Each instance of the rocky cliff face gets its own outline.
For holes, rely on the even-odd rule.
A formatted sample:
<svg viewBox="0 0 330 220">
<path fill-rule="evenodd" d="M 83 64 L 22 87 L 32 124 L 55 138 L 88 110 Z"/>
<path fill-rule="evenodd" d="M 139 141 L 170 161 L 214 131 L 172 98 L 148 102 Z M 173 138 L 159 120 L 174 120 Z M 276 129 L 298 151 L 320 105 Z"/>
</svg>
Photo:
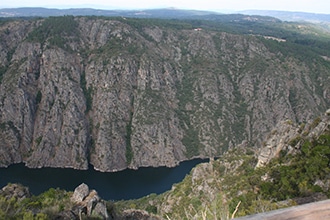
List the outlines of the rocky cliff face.
<svg viewBox="0 0 330 220">
<path fill-rule="evenodd" d="M 300 125 L 287 120 L 279 123 L 264 139 L 264 147 L 255 152 L 248 148 L 239 147 L 229 150 L 216 160 L 212 159 L 208 162 L 199 164 L 179 183 L 173 185 L 171 190 L 159 195 L 151 195 L 139 199 L 126 202 L 125 207 L 130 207 L 133 203 L 140 209 L 149 209 L 153 206 L 159 216 L 170 219 L 216 219 L 220 217 L 225 219 L 278 209 L 290 206 L 323 200 L 329 198 L 330 181 L 328 177 L 329 172 L 330 150 L 330 109 L 320 116 Z M 281 200 L 276 196 L 283 192 L 288 185 L 292 188 L 285 192 Z M 267 188 L 266 185 L 279 185 L 279 188 Z M 320 218 L 326 215 L 321 214 Z"/>
<path fill-rule="evenodd" d="M 239 35 L 207 30 L 196 31 L 192 29 L 143 23 L 147 21 L 68 16 L 41 20 L 2 22 L 0 26 L 0 138 L 0 166 L 23 162 L 30 167 L 70 167 L 78 169 L 87 169 L 89 164 L 102 171 L 113 171 L 144 166 L 174 166 L 181 161 L 196 157 L 209 157 L 221 155 L 226 149 L 242 142 L 257 144 L 280 121 L 287 119 L 297 122 L 305 121 L 325 111 L 330 102 L 329 62 L 320 57 L 309 57 L 302 59 L 294 54 L 284 54 L 278 49 L 287 47 L 285 42 L 276 42 L 258 37 Z"/>
<path fill-rule="evenodd" d="M 279 157 L 281 152 L 293 154 L 300 150 L 302 143 L 304 143 L 305 139 L 310 140 L 316 139 L 320 135 L 330 131 L 330 108 L 325 113 L 325 114 L 321 116 L 307 122 L 307 124 L 303 123 L 299 125 L 295 124 L 289 120 L 283 121 L 277 124 L 273 130 L 269 133 L 267 138 L 263 143 L 265 147 L 261 147 L 258 153 L 258 162 L 256 167 L 260 167 L 265 165 L 269 163 L 271 159 Z"/>
</svg>

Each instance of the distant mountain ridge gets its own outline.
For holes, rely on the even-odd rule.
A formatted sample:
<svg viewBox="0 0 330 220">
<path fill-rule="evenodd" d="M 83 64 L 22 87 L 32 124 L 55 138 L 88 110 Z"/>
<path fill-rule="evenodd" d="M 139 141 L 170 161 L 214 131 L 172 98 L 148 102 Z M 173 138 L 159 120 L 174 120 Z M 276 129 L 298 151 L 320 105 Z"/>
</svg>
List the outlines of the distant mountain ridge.
<svg viewBox="0 0 330 220">
<path fill-rule="evenodd" d="M 190 10 L 185 10 L 170 8 L 157 9 L 139 10 L 108 10 L 88 8 L 80 8 L 64 9 L 48 8 L 36 7 L 32 8 L 27 7 L 23 8 L 12 8 L 0 9 L 0 17 L 37 17 L 60 16 L 66 15 L 81 16 L 112 16 L 139 17 L 144 18 L 148 17 L 153 18 L 184 18 L 194 16 L 198 16 L 214 14 L 220 14 L 220 13 L 208 11 Z"/>
<path fill-rule="evenodd" d="M 37 17 L 60 16 L 66 15 L 83 16 L 124 16 L 128 17 L 155 18 L 174 18 L 178 19 L 183 18 L 202 18 L 206 16 L 213 15 L 221 15 L 222 13 L 217 12 L 213 11 L 193 10 L 187 10 L 171 8 L 148 9 L 144 10 L 112 10 L 88 8 L 80 8 L 60 9 L 54 8 L 32 7 L 24 7 L 20 8 L 8 8 L 0 9 L 0 17 Z M 248 15 L 270 16 L 286 21 L 296 21 L 321 22 L 330 22 L 330 14 L 324 14 L 301 12 L 278 11 L 272 10 L 246 10 L 242 11 L 234 12 L 236 13 Z"/>
<path fill-rule="evenodd" d="M 285 11 L 265 10 L 245 10 L 238 13 L 240 13 L 248 15 L 254 15 L 269 16 L 277 18 L 281 20 L 288 21 L 299 21 L 318 22 L 330 22 L 330 14 L 306 13 L 308 12 L 291 12 Z"/>
</svg>

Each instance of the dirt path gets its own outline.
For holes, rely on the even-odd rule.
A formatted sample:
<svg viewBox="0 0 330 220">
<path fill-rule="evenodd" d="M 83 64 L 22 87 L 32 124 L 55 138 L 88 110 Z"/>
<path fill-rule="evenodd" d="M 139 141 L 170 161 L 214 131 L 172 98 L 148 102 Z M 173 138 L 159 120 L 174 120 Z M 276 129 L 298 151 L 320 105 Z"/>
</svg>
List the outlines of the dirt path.
<svg viewBox="0 0 330 220">
<path fill-rule="evenodd" d="M 325 200 L 323 201 L 317 202 L 301 205 L 283 209 L 276 210 L 268 212 L 247 216 L 235 219 L 240 220 L 294 220 L 330 220 L 330 200 Z"/>
</svg>

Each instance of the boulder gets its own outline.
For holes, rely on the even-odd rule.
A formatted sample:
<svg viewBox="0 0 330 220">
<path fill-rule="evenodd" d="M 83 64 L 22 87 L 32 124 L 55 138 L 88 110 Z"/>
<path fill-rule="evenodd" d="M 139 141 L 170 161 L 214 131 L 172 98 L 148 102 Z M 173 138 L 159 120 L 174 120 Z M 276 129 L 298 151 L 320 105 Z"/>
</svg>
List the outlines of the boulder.
<svg viewBox="0 0 330 220">
<path fill-rule="evenodd" d="M 103 201 L 98 195 L 97 191 L 93 190 L 89 190 L 89 186 L 83 183 L 76 188 L 71 198 L 71 201 L 75 203 L 75 205 L 72 210 L 77 216 L 81 217 L 82 213 L 88 216 L 96 216 L 100 217 L 104 219 L 110 219 L 106 206 Z"/>
<path fill-rule="evenodd" d="M 71 201 L 77 203 L 82 202 L 89 194 L 89 188 L 87 184 L 83 183 L 80 185 L 75 189 L 73 194 L 71 198 Z"/>
<path fill-rule="evenodd" d="M 98 213 L 97 214 L 105 219 L 110 219 L 110 217 L 108 213 L 106 205 L 101 201 L 101 202 L 96 203 L 96 204 L 93 210 L 94 213 Z"/>
<path fill-rule="evenodd" d="M 5 186 L 0 190 L 0 195 L 2 195 L 9 199 L 13 197 L 17 198 L 19 200 L 23 200 L 23 199 L 31 197 L 31 195 L 29 191 L 28 187 L 23 186 L 19 184 L 9 184 Z"/>
</svg>

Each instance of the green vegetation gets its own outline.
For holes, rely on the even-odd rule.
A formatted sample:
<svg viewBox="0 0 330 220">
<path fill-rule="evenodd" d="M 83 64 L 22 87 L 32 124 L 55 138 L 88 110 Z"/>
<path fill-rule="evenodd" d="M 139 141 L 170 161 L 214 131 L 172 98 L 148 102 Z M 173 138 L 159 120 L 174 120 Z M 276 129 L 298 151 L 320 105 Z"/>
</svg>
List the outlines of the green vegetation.
<svg viewBox="0 0 330 220">
<path fill-rule="evenodd" d="M 123 201 L 116 202 L 115 205 L 119 211 L 130 208 L 141 209 L 146 210 L 150 213 L 161 215 L 165 218 L 174 219 L 206 219 L 215 219 L 229 219 L 233 214 L 236 217 L 262 212 L 295 205 L 298 200 L 305 197 L 312 196 L 316 193 L 321 193 L 330 199 L 330 194 L 326 186 L 330 171 L 330 132 L 326 131 L 321 135 L 311 139 L 299 136 L 291 140 L 290 144 L 299 144 L 300 150 L 294 154 L 288 154 L 288 151 L 284 150 L 280 154 L 278 158 L 274 158 L 269 164 L 264 167 L 255 168 L 257 160 L 252 150 L 246 149 L 235 149 L 230 151 L 217 160 L 212 162 L 206 166 L 199 165 L 181 182 L 173 186 L 171 190 L 160 195 L 152 195 L 135 200 Z M 161 207 L 172 207 L 166 213 Z"/>
<path fill-rule="evenodd" d="M 0 84 L 1 84 L 3 77 L 6 72 L 8 67 L 2 66 L 0 68 Z"/>
<path fill-rule="evenodd" d="M 330 56 L 330 50 L 329 32 L 324 31 L 322 27 L 316 24 L 291 22 L 283 22 L 279 20 L 267 19 L 267 17 L 259 17 L 259 19 L 254 21 L 249 21 L 244 19 L 244 15 L 231 15 L 226 18 L 221 16 L 215 17 L 213 21 L 206 20 L 204 21 L 199 21 L 199 26 L 205 28 L 217 31 L 223 31 L 236 34 L 246 34 L 260 36 L 270 36 L 286 40 L 286 44 L 290 45 L 287 52 L 295 51 L 296 49 L 301 50 L 302 53 L 297 53 L 303 56 L 307 55 L 301 49 L 307 47 L 316 54 L 322 54 L 326 56 Z M 265 40 L 269 42 L 267 43 L 280 45 L 281 43 L 274 40 Z M 236 16 L 236 18 L 232 17 Z"/>
<path fill-rule="evenodd" d="M 172 19 L 174 20 L 160 19 L 155 18 L 151 19 L 143 18 L 139 19 L 135 18 L 126 18 L 124 19 L 120 18 L 116 18 L 120 21 L 126 23 L 135 28 L 140 32 L 143 32 L 143 28 L 156 26 L 166 28 L 178 30 L 188 29 L 192 29 L 194 27 L 191 23 L 184 20 L 180 20 Z"/>
<path fill-rule="evenodd" d="M 155 26 L 177 30 L 190 30 L 196 28 L 202 28 L 206 30 L 225 32 L 236 34 L 270 36 L 281 39 L 285 39 L 290 44 L 290 48 L 295 49 L 299 48 L 299 44 L 303 48 L 309 47 L 315 54 L 322 54 L 326 56 L 330 56 L 330 48 L 329 33 L 323 30 L 323 27 L 316 24 L 308 23 L 288 22 L 284 22 L 274 18 L 258 16 L 253 16 L 257 19 L 251 20 L 246 19 L 245 15 L 235 14 L 237 15 L 216 15 L 204 17 L 199 17 L 202 19 L 173 19 L 169 20 L 163 19 L 148 19 L 126 18 L 127 19 L 117 18 L 117 19 L 130 25 L 143 33 L 143 28 Z M 266 40 L 270 43 L 276 44 L 280 42 L 270 40 Z M 299 54 L 304 56 L 304 52 Z"/>
<path fill-rule="evenodd" d="M 328 178 L 330 171 L 329 165 L 330 161 L 330 132 L 329 134 L 325 134 L 311 141 L 307 140 L 302 140 L 301 153 L 294 156 L 286 157 L 283 156 L 275 160 L 268 166 L 269 170 L 269 179 L 273 180 L 272 182 L 268 181 L 262 182 L 259 186 L 261 190 L 261 195 L 267 199 L 284 200 L 290 198 L 301 197 L 308 196 L 316 192 L 323 192 L 330 198 L 330 193 L 327 191 L 321 188 L 319 184 L 315 184 L 317 180 L 324 181 Z M 284 164 L 281 166 L 276 166 L 276 164 Z"/>
<path fill-rule="evenodd" d="M 194 99 L 194 83 L 198 78 L 198 70 L 193 70 L 194 66 L 184 67 L 185 74 L 183 78 L 182 83 L 178 87 L 178 93 L 179 107 L 176 112 L 180 120 L 180 126 L 185 132 L 182 142 L 186 147 L 186 157 L 190 158 L 196 155 L 198 155 L 199 151 L 200 144 L 197 129 L 193 127 L 192 115 L 195 115 L 196 113 L 195 105 L 197 105 Z M 191 106 L 191 109 L 187 109 L 187 105 Z"/>
<path fill-rule="evenodd" d="M 25 198 L 19 198 L 14 196 L 10 197 L 0 193 L 0 219 L 4 219 L 17 220 L 21 219 L 28 220 L 44 220 L 53 219 L 60 212 L 69 208 L 71 204 L 70 199 L 71 193 L 58 189 L 54 189 L 52 188 L 47 191 L 39 195 Z"/>
<path fill-rule="evenodd" d="M 5 73 L 6 73 L 9 67 L 8 63 L 7 65 L 2 64 L 0 67 L 0 84 L 1 84 Z M 13 48 L 7 52 L 7 60 L 10 64 L 10 62 L 14 53 L 16 49 L 16 47 Z"/>
<path fill-rule="evenodd" d="M 122 37 L 111 36 L 108 40 L 106 44 L 101 47 L 98 47 L 97 49 L 90 51 L 86 51 L 82 50 L 82 54 L 95 53 L 96 57 L 92 58 L 95 59 L 100 56 L 101 56 L 102 62 L 103 62 L 103 66 L 105 66 L 109 63 L 109 59 L 113 58 L 114 57 L 124 57 L 126 60 L 127 56 L 130 57 L 140 58 L 144 51 L 144 45 L 140 43 L 142 42 L 140 41 L 136 41 L 136 36 L 131 34 L 124 33 Z M 130 38 L 134 40 L 132 42 L 126 40 Z"/>
<path fill-rule="evenodd" d="M 92 97 L 93 91 L 92 85 L 91 87 L 90 85 L 87 89 L 86 75 L 84 71 L 83 71 L 80 77 L 80 87 L 82 88 L 83 92 L 86 102 L 86 108 L 85 112 L 87 113 L 92 109 L 93 99 L 93 95 Z"/>
<path fill-rule="evenodd" d="M 37 146 L 40 145 L 41 142 L 43 137 L 41 136 L 39 136 L 35 141 Z"/>
<path fill-rule="evenodd" d="M 125 157 L 126 155 L 126 162 L 128 166 L 130 164 L 132 160 L 134 155 L 133 152 L 131 144 L 132 127 L 133 111 L 132 109 L 130 113 L 130 118 L 128 124 L 126 126 L 126 152 Z M 134 100 L 134 96 L 132 99 L 132 105 L 133 107 Z"/>
<path fill-rule="evenodd" d="M 73 16 L 64 16 L 60 17 L 50 17 L 44 20 L 40 26 L 32 31 L 28 36 L 27 40 L 33 42 L 39 42 L 45 44 L 47 40 L 49 45 L 59 47 L 63 49 L 70 50 L 69 46 L 65 45 L 68 41 L 68 37 L 78 37 L 78 32 L 79 34 L 78 28 L 77 30 L 78 25 Z"/>
<path fill-rule="evenodd" d="M 114 37 L 112 37 L 112 38 L 108 40 L 106 44 L 104 46 L 97 49 L 96 54 L 107 54 L 105 55 L 112 57 L 117 56 L 121 53 L 119 52 L 126 51 L 122 49 L 125 48 L 124 41 L 118 38 Z M 105 59 L 104 61 L 106 61 Z"/>
<path fill-rule="evenodd" d="M 269 164 L 263 167 L 256 168 L 257 159 L 253 150 L 248 148 L 233 149 L 224 154 L 221 158 L 197 166 L 180 183 L 174 184 L 171 190 L 159 195 L 154 194 L 135 200 L 107 202 L 108 212 L 120 216 L 122 211 L 128 209 L 143 209 L 152 215 L 159 215 L 166 219 L 227 219 L 276 209 L 296 205 L 299 198 L 312 196 L 316 193 L 321 193 L 330 199 L 327 183 L 330 171 L 330 130 L 325 130 L 319 137 L 298 136 L 291 139 L 287 144 L 298 145 L 296 153 L 292 154 L 285 148 L 278 157 L 271 160 Z M 70 198 L 71 193 L 56 189 L 51 189 L 41 195 L 20 199 L 0 194 L 0 219 L 51 219 L 58 213 L 71 207 Z M 306 129 L 312 129 L 315 123 L 320 123 L 322 119 L 318 118 L 306 126 L 302 125 Z"/>
<path fill-rule="evenodd" d="M 36 103 L 39 104 L 40 103 L 42 98 L 42 94 L 40 90 L 37 92 L 36 99 Z"/>
<path fill-rule="evenodd" d="M 195 28 L 201 28 L 205 30 L 225 32 L 236 34 L 252 35 L 259 36 L 270 36 L 281 39 L 285 39 L 289 46 L 288 51 L 295 47 L 299 49 L 299 45 L 303 48 L 310 48 L 308 53 L 321 54 L 330 57 L 330 49 L 329 32 L 325 30 L 322 24 L 303 23 L 293 22 L 284 22 L 274 18 L 258 16 L 253 16 L 254 19 L 246 19 L 246 15 L 233 14 L 231 15 L 214 15 L 202 16 L 191 19 L 183 19 L 135 18 L 109 17 L 99 16 L 91 16 L 87 19 L 98 19 L 117 20 L 129 25 L 139 32 L 142 36 L 151 41 L 150 36 L 144 33 L 143 28 L 158 27 L 175 30 L 191 30 Z M 69 36 L 74 38 L 78 36 L 79 32 L 77 28 L 78 26 L 73 16 L 64 16 L 60 17 L 50 17 L 45 19 L 41 25 L 29 34 L 27 40 L 32 41 L 45 43 L 48 39 L 48 43 L 53 46 L 57 46 L 69 50 L 69 48 L 66 44 Z M 0 24 L 10 21 L 10 19 L 2 19 Z M 267 40 L 271 44 L 280 43 L 272 40 Z M 305 56 L 304 53 L 298 53 L 302 56 Z M 307 52 L 306 50 L 301 52 Z"/>
</svg>

